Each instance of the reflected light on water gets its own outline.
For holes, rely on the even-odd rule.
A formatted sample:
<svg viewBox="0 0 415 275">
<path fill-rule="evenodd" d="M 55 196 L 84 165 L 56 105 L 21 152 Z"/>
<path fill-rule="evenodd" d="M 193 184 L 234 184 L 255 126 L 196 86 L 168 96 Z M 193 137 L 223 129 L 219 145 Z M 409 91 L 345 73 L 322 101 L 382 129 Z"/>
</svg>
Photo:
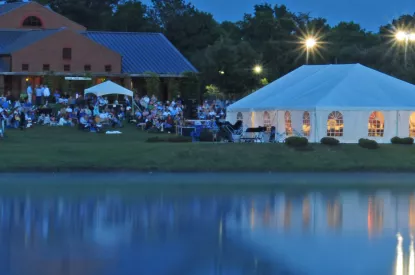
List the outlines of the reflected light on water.
<svg viewBox="0 0 415 275">
<path fill-rule="evenodd" d="M 398 240 L 397 244 L 396 253 L 396 262 L 395 275 L 403 275 L 404 270 L 403 257 L 403 247 L 402 249 L 403 238 L 399 232 L 397 235 L 397 240 Z"/>
</svg>

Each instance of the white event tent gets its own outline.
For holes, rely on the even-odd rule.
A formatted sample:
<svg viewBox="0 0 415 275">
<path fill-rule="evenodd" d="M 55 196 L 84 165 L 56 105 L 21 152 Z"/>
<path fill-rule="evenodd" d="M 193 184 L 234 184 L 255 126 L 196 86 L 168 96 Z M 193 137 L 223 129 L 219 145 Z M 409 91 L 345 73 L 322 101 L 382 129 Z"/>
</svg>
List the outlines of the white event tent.
<svg viewBox="0 0 415 275">
<path fill-rule="evenodd" d="M 95 94 L 95 95 L 100 97 L 111 94 L 127 95 L 128 96 L 133 97 L 133 91 L 127 89 L 109 80 L 84 90 L 84 94 Z M 134 103 L 132 106 L 133 114 L 134 112 Z"/>
<path fill-rule="evenodd" d="M 391 138 L 395 136 L 404 137 L 415 136 L 415 86 L 359 64 L 351 64 L 349 65 L 311 65 L 303 66 L 229 106 L 227 110 L 227 117 L 229 121 L 243 120 L 244 127 L 275 126 L 278 135 L 285 136 L 297 135 L 308 137 L 310 142 L 319 142 L 321 138 L 328 136 L 336 138 L 345 143 L 355 143 L 361 138 L 373 139 L 381 143 L 389 143 Z"/>
<path fill-rule="evenodd" d="M 102 96 L 112 94 L 117 94 L 126 95 L 132 97 L 133 97 L 133 92 L 113 82 L 108 80 L 92 87 L 85 89 L 84 93 L 87 94 L 94 94 L 97 96 Z"/>
</svg>

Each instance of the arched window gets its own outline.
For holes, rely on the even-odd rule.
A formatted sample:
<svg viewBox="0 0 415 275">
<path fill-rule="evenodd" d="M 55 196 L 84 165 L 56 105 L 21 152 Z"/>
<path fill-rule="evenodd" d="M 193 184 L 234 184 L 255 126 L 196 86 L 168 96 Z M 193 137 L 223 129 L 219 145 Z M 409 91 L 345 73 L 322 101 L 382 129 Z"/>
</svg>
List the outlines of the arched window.
<svg viewBox="0 0 415 275">
<path fill-rule="evenodd" d="M 384 117 L 382 113 L 383 112 L 375 111 L 371 113 L 370 117 L 369 115 L 368 128 L 368 136 L 371 137 L 383 137 L 384 135 Z"/>
<path fill-rule="evenodd" d="M 240 112 L 238 112 L 237 115 L 237 121 L 240 121 L 238 120 L 243 121 L 243 114 Z"/>
<path fill-rule="evenodd" d="M 330 137 L 342 137 L 343 135 L 344 122 L 343 121 L 343 116 L 340 112 L 336 111 L 333 112 L 328 115 L 327 128 L 327 136 Z"/>
<path fill-rule="evenodd" d="M 25 18 L 22 24 L 23 27 L 42 27 L 42 22 L 40 18 L 36 16 L 29 16 Z"/>
<path fill-rule="evenodd" d="M 415 112 L 414 112 L 410 115 L 409 122 L 409 136 L 411 137 L 415 137 Z"/>
<path fill-rule="evenodd" d="M 263 115 L 263 125 L 267 130 L 269 132 L 271 128 L 271 117 L 270 115 L 266 110 Z"/>
<path fill-rule="evenodd" d="M 310 135 L 311 122 L 310 121 L 310 113 L 306 111 L 303 114 L 303 121 L 302 132 L 304 136 L 309 137 Z"/>
<path fill-rule="evenodd" d="M 289 136 L 293 134 L 292 124 L 291 119 L 291 115 L 289 111 L 286 111 L 285 114 L 284 119 L 285 117 L 285 131 L 287 136 Z"/>
</svg>

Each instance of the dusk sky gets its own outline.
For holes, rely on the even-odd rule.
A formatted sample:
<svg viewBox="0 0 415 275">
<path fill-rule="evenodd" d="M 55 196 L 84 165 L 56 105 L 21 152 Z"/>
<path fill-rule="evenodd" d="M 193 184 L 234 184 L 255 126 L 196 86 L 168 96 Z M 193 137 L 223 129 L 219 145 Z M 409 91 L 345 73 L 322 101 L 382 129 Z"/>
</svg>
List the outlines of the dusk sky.
<svg viewBox="0 0 415 275">
<path fill-rule="evenodd" d="M 415 0 L 269 0 L 268 3 L 273 4 L 285 4 L 291 11 L 298 12 L 310 12 L 312 17 L 323 17 L 327 19 L 332 26 L 340 21 L 354 21 L 361 24 L 364 29 L 377 32 L 380 25 L 386 24 L 394 18 L 404 14 L 413 14 L 415 11 Z M 265 2 L 258 0 L 192 0 L 191 2 L 199 9 L 212 13 L 218 21 L 230 20 L 235 21 L 242 19 L 243 13 L 253 13 L 253 5 Z"/>
</svg>

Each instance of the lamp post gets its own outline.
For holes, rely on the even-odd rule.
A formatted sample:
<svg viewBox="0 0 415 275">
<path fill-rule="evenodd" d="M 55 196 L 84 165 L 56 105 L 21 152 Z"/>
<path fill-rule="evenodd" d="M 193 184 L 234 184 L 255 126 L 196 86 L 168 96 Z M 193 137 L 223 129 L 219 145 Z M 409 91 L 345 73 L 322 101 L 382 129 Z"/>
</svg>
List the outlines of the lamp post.
<svg viewBox="0 0 415 275">
<path fill-rule="evenodd" d="M 409 42 L 415 42 L 415 33 L 410 33 L 403 31 L 398 31 L 395 35 L 396 40 L 399 42 L 404 43 L 404 65 L 406 69 L 408 64 L 407 61 L 407 54 Z"/>
<path fill-rule="evenodd" d="M 310 53 L 317 44 L 316 38 L 310 37 L 306 39 L 305 38 L 304 44 L 305 42 L 306 54 L 306 64 L 309 64 L 309 57 Z"/>
</svg>

